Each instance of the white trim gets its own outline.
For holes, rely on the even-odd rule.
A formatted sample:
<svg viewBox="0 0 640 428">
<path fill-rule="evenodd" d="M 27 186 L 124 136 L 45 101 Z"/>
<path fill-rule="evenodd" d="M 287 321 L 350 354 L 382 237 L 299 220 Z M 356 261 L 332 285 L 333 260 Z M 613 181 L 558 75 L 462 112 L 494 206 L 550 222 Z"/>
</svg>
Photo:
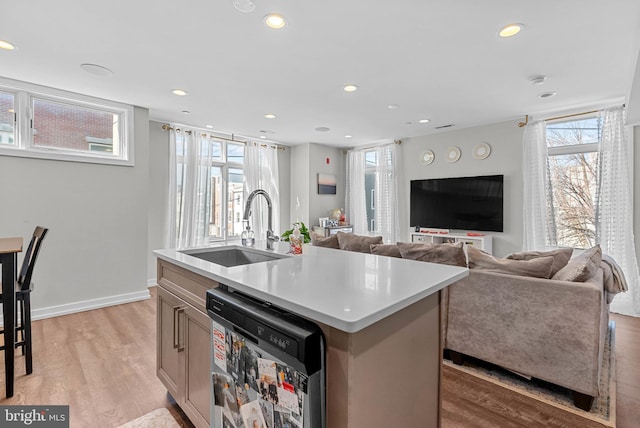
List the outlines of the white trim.
<svg viewBox="0 0 640 428">
<path fill-rule="evenodd" d="M 153 287 L 157 286 L 157 278 L 151 278 L 147 279 L 147 287 Z"/>
<path fill-rule="evenodd" d="M 37 309 L 32 310 L 32 321 L 76 313 L 128 303 L 150 299 L 150 293 L 148 289 L 143 291 L 118 295 L 95 299 Z M 2 325 L 1 318 L 0 325 Z M 0 313 L 2 312 L 0 307 Z"/>
</svg>

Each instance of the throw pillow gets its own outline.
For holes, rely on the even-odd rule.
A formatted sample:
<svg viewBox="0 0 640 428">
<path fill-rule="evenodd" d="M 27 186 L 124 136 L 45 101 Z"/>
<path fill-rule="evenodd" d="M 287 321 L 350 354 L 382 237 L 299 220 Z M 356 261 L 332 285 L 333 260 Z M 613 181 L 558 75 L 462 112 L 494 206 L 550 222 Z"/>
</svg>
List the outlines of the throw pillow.
<svg viewBox="0 0 640 428">
<path fill-rule="evenodd" d="M 337 232 L 337 237 L 340 249 L 345 250 L 366 253 L 370 253 L 370 245 L 375 244 L 382 244 L 383 240 L 382 236 L 374 236 L 376 237 L 358 235 L 351 233 Z"/>
<path fill-rule="evenodd" d="M 466 267 L 466 258 L 462 242 L 455 243 L 439 244 L 407 243 L 398 242 L 398 247 L 402 258 L 421 261 L 451 265 L 455 266 Z"/>
<path fill-rule="evenodd" d="M 369 246 L 371 254 L 386 256 L 400 258 L 402 257 L 399 249 L 397 244 L 373 244 Z"/>
<path fill-rule="evenodd" d="M 527 260 L 498 259 L 487 253 L 472 246 L 468 246 L 469 268 L 507 274 L 543 278 L 549 278 L 554 260 L 552 256 L 543 257 Z"/>
<path fill-rule="evenodd" d="M 506 259 L 519 260 L 530 260 L 542 257 L 552 256 L 554 259 L 550 275 L 553 277 L 559 270 L 566 266 L 571 257 L 573 252 L 573 248 L 560 248 L 555 250 L 545 251 L 529 251 L 514 253 L 507 256 Z"/>
<path fill-rule="evenodd" d="M 325 237 L 312 231 L 310 233 L 311 240 L 311 244 L 315 246 L 329 248 L 339 249 L 338 239 L 336 235 L 330 235 L 329 237 Z"/>
<path fill-rule="evenodd" d="M 593 276 L 600 267 L 602 256 L 602 251 L 600 245 L 597 245 L 584 251 L 569 261 L 566 266 L 555 274 L 552 279 L 556 280 L 578 282 L 584 282 Z"/>
</svg>

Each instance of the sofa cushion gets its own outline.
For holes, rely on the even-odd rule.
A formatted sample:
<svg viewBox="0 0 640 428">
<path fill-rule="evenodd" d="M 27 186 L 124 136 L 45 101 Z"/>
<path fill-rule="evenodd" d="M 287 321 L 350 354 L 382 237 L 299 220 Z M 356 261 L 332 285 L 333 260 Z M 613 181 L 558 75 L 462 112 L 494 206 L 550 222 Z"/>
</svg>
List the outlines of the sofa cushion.
<svg viewBox="0 0 640 428">
<path fill-rule="evenodd" d="M 602 258 L 602 251 L 600 245 L 597 245 L 584 251 L 569 261 L 566 266 L 555 274 L 552 279 L 556 280 L 578 282 L 584 282 L 593 276 L 600 267 Z"/>
<path fill-rule="evenodd" d="M 398 247 L 402 258 L 407 259 L 444 264 L 463 267 L 466 267 L 466 258 L 462 242 L 456 243 L 436 244 L 414 243 L 408 243 L 398 242 Z"/>
<path fill-rule="evenodd" d="M 399 249 L 398 245 L 394 244 L 371 244 L 370 249 L 371 254 L 386 256 L 400 258 L 402 257 Z"/>
<path fill-rule="evenodd" d="M 329 248 L 340 249 L 338 239 L 336 235 L 330 235 L 329 237 L 325 237 L 312 231 L 310 233 L 311 240 L 311 244 L 315 246 Z"/>
<path fill-rule="evenodd" d="M 553 256 L 541 257 L 527 260 L 498 259 L 487 253 L 472 246 L 467 247 L 469 262 L 469 268 L 507 274 L 543 278 L 549 278 L 554 261 Z"/>
<path fill-rule="evenodd" d="M 555 250 L 545 251 L 527 251 L 510 254 L 505 258 L 515 260 L 531 260 L 536 258 L 552 256 L 554 259 L 550 275 L 553 276 L 561 269 L 566 266 L 571 257 L 573 252 L 573 248 L 560 248 Z"/>
<path fill-rule="evenodd" d="M 337 232 L 337 237 L 340 249 L 365 253 L 370 253 L 370 245 L 375 244 L 382 244 L 383 240 L 382 236 L 374 236 L 376 237 L 358 235 L 351 233 Z"/>
</svg>

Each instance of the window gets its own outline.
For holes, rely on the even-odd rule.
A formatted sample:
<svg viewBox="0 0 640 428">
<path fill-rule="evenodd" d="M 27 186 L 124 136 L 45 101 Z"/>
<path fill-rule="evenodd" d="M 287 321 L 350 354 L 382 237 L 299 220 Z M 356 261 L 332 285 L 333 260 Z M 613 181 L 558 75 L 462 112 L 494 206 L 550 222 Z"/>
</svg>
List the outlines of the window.
<svg viewBox="0 0 640 428">
<path fill-rule="evenodd" d="M 132 128 L 130 124 L 133 118 L 133 107 L 29 84 L 0 79 L 0 155 L 32 157 L 72 161 L 126 165 L 133 165 Z"/>
<path fill-rule="evenodd" d="M 598 186 L 599 141 L 601 136 L 602 122 L 599 117 L 590 117 L 578 120 L 548 123 L 546 136 L 548 151 L 548 160 L 551 195 L 548 210 L 555 226 L 555 242 L 548 242 L 552 245 L 562 247 L 589 248 L 596 244 L 596 193 Z M 551 237 L 547 241 L 554 241 Z"/>
<path fill-rule="evenodd" d="M 217 139 L 204 132 L 194 130 L 176 134 L 176 154 L 177 216 L 177 230 L 181 229 L 182 216 L 180 210 L 189 210 L 188 206 L 195 206 L 204 228 L 202 235 L 208 235 L 209 240 L 225 240 L 229 238 L 239 237 L 243 229 L 242 220 L 244 205 L 244 173 L 243 169 L 244 155 L 244 145 Z M 190 196 L 184 184 L 187 180 L 187 170 L 186 163 L 191 142 L 195 144 L 198 155 L 197 166 L 198 183 Z M 189 138 L 184 134 L 193 135 L 193 139 Z"/>
<path fill-rule="evenodd" d="M 13 146 L 15 143 L 15 108 L 14 95 L 10 93 L 0 92 L 0 147 L 5 146 Z"/>
<path fill-rule="evenodd" d="M 367 151 L 365 154 L 365 194 L 366 204 L 367 222 L 368 232 L 376 232 L 375 221 L 375 199 L 376 183 L 378 175 L 377 167 L 378 165 L 377 156 L 375 151 Z"/>
</svg>

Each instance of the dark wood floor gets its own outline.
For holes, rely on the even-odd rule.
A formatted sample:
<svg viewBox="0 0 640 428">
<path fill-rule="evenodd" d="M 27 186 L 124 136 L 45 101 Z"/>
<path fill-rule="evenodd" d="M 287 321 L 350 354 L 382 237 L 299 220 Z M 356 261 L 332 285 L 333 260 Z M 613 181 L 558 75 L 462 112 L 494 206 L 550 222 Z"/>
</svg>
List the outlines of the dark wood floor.
<svg viewBox="0 0 640 428">
<path fill-rule="evenodd" d="M 155 372 L 156 361 L 155 344 L 156 318 L 155 289 L 151 288 L 152 300 L 143 301 L 38 321 L 34 321 L 34 373 L 25 377 L 23 356 L 16 356 L 16 376 L 15 396 L 9 399 L 0 399 L 0 404 L 69 404 L 71 427 L 115 427 L 160 407 L 167 407 L 183 427 L 192 426 L 166 393 Z M 443 427 L 492 427 L 571 426 L 539 411 L 527 400 L 515 400 L 508 406 L 504 406 L 480 388 L 465 388 L 464 392 L 456 389 L 456 384 L 445 375 L 443 389 Z M 617 412 L 618 428 L 640 428 L 640 330 L 640 318 L 611 315 L 616 322 Z M 4 371 L 0 367 L 0 393 L 4 393 Z"/>
</svg>

